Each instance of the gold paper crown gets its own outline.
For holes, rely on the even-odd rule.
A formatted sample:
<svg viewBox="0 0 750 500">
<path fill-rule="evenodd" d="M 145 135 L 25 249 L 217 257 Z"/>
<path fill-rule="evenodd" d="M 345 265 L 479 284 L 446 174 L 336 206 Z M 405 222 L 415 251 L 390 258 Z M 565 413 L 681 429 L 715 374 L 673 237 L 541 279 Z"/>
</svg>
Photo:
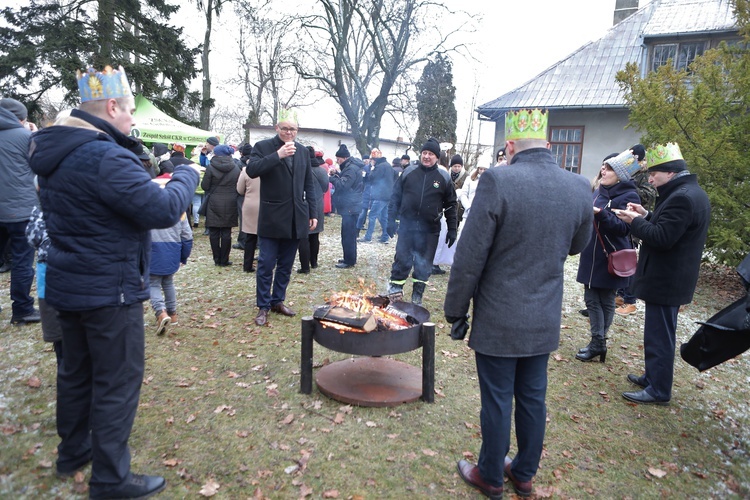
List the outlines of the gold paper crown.
<svg viewBox="0 0 750 500">
<path fill-rule="evenodd" d="M 523 109 L 515 111 L 507 111 L 505 117 L 505 140 L 530 139 L 547 139 L 547 132 L 548 114 L 546 110 L 540 109 Z"/>
<path fill-rule="evenodd" d="M 113 70 L 111 66 L 107 65 L 102 72 L 97 72 L 92 66 L 84 73 L 77 69 L 77 75 L 79 91 L 81 98 L 81 102 L 126 97 L 132 97 L 132 93 L 124 70 L 121 65 L 118 70 Z"/>
<path fill-rule="evenodd" d="M 647 168 L 650 168 L 669 162 L 677 160 L 684 160 L 679 147 L 677 143 L 668 143 L 664 145 L 657 145 L 649 149 L 646 153 Z"/>
<path fill-rule="evenodd" d="M 292 109 L 280 108 L 278 112 L 277 124 L 282 122 L 293 123 L 298 126 L 298 119 L 296 111 Z"/>
</svg>

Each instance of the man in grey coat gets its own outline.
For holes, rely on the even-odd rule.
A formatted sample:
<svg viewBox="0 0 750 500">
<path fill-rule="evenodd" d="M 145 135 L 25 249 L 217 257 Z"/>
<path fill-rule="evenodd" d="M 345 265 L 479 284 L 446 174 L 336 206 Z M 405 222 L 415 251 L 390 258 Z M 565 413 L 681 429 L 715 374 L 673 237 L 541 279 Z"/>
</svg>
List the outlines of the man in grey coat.
<svg viewBox="0 0 750 500">
<path fill-rule="evenodd" d="M 546 134 L 547 114 L 544 110 L 521 110 L 506 113 L 506 154 L 509 159 L 509 167 L 487 170 L 479 184 L 472 206 L 472 217 L 468 218 L 459 241 L 444 304 L 445 317 L 453 326 L 452 337 L 463 338 L 458 332 L 467 326 L 467 312 L 472 298 L 474 316 L 469 345 L 475 352 L 482 407 L 480 417 L 483 441 L 476 467 L 465 460 L 458 461 L 458 472 L 466 482 L 492 498 L 502 498 L 503 474 L 508 476 L 517 494 L 527 496 L 531 494 L 531 481 L 537 470 L 542 451 L 546 419 L 547 364 L 550 353 L 559 347 L 565 257 L 582 252 L 590 237 L 593 218 L 590 185 L 585 178 L 560 168 L 550 152 Z M 507 457 L 510 446 L 511 411 L 514 397 L 516 405 L 516 430 L 518 450 L 514 460 Z"/>
</svg>

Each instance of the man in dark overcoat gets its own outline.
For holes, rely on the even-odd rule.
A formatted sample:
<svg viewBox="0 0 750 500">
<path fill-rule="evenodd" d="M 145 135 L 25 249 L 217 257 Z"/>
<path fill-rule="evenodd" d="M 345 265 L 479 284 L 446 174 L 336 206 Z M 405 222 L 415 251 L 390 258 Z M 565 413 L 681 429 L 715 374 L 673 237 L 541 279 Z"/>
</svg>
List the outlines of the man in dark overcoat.
<svg viewBox="0 0 750 500">
<path fill-rule="evenodd" d="M 680 305 L 691 303 L 697 282 L 710 219 L 710 204 L 707 194 L 698 184 L 696 175 L 690 174 L 677 143 L 670 143 L 647 150 L 646 157 L 650 183 L 657 189 L 658 195 L 654 211 L 650 212 L 639 204 L 628 204 L 628 210 L 617 215 L 631 226 L 631 234 L 641 240 L 639 259 L 631 293 L 645 302 L 644 343 L 645 374 L 639 376 L 629 373 L 628 380 L 642 390 L 624 392 L 623 397 L 630 401 L 643 404 L 667 404 L 671 398 L 675 352 L 677 317 Z"/>
<path fill-rule="evenodd" d="M 511 163 L 506 168 L 488 169 L 482 176 L 459 242 L 450 275 L 444 308 L 446 318 L 458 331 L 465 322 L 470 303 L 473 299 L 473 322 L 469 343 L 475 354 L 481 401 L 481 423 L 482 443 L 477 466 L 461 459 L 457 471 L 466 482 L 492 498 L 502 498 L 504 473 L 520 496 L 530 495 L 543 447 L 546 419 L 547 364 L 549 356 L 559 345 L 563 288 L 564 264 L 567 256 L 580 253 L 590 239 L 593 216 L 590 185 L 582 176 L 561 169 L 550 152 L 546 134 L 547 112 L 540 110 L 522 110 L 506 114 L 506 151 Z M 516 403 L 515 422 L 518 450 L 514 459 L 508 458 L 513 399 Z"/>
<path fill-rule="evenodd" d="M 246 170 L 249 178 L 261 178 L 258 230 L 258 246 L 260 251 L 256 276 L 256 303 L 259 310 L 255 319 L 256 325 L 266 325 L 268 312 L 273 311 L 286 316 L 293 316 L 297 314 L 284 304 L 296 252 L 301 238 L 308 238 L 308 232 L 317 226 L 317 204 L 314 177 L 311 168 L 309 152 L 303 145 L 295 141 L 298 131 L 298 123 L 296 112 L 283 108 L 279 113 L 276 126 L 277 135 L 270 139 L 259 141 L 253 148 Z"/>
</svg>

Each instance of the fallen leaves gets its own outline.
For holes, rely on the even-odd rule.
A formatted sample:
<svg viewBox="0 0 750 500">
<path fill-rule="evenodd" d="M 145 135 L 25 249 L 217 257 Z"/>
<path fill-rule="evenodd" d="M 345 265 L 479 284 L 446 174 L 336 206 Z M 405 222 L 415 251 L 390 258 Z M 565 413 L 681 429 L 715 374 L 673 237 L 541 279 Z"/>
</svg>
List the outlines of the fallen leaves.
<svg viewBox="0 0 750 500">
<path fill-rule="evenodd" d="M 657 478 L 662 478 L 666 476 L 667 472 L 658 468 L 650 467 L 648 469 L 649 474 Z"/>
<path fill-rule="evenodd" d="M 218 491 L 221 485 L 213 479 L 209 479 L 209 481 L 205 484 L 202 487 L 199 491 L 199 494 L 206 497 L 214 496 Z"/>
<path fill-rule="evenodd" d="M 42 384 L 41 379 L 35 376 L 31 376 L 27 381 L 26 385 L 31 388 L 37 388 L 41 387 Z"/>
</svg>

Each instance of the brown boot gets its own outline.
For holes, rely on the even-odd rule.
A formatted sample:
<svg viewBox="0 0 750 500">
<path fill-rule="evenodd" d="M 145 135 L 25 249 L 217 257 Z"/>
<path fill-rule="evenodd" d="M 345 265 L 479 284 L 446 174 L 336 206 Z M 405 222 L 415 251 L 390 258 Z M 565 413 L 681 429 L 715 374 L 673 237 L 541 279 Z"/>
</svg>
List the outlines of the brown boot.
<svg viewBox="0 0 750 500">
<path fill-rule="evenodd" d="M 168 313 L 168 314 L 170 318 L 170 326 L 175 326 L 179 325 L 178 320 L 178 316 L 176 312 L 172 313 Z"/>
<path fill-rule="evenodd" d="M 156 335 L 164 335 L 166 332 L 171 321 L 170 317 L 164 309 L 157 314 L 156 322 L 157 326 Z"/>
</svg>

